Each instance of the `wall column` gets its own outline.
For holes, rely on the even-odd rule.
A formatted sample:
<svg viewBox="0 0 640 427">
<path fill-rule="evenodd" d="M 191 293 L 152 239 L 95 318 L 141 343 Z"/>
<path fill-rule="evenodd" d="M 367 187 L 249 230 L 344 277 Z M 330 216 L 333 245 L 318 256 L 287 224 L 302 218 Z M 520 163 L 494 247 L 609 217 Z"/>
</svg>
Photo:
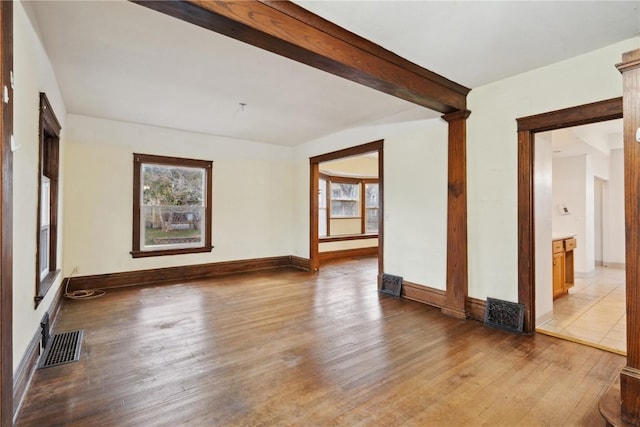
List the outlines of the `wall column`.
<svg viewBox="0 0 640 427">
<path fill-rule="evenodd" d="M 448 193 L 447 238 L 447 258 L 446 299 L 445 304 L 442 308 L 443 313 L 459 318 L 464 319 L 469 316 L 465 306 L 468 289 L 467 234 L 467 206 L 466 183 L 466 120 L 471 113 L 468 109 L 441 116 L 449 124 L 448 137 Z"/>
<path fill-rule="evenodd" d="M 623 76 L 623 108 L 624 142 L 625 198 L 626 249 L 626 304 L 627 326 L 627 364 L 623 369 L 620 376 L 622 419 L 635 425 L 640 425 L 640 273 L 639 268 L 640 258 L 640 143 L 635 139 L 640 126 L 640 49 L 626 53 L 622 55 L 622 62 L 616 66 Z"/>
<path fill-rule="evenodd" d="M 12 265 L 13 239 L 13 210 L 12 206 L 13 172 L 13 156 L 10 143 L 13 130 L 13 86 L 11 80 L 11 74 L 13 67 L 13 1 L 0 1 L 0 91 L 4 93 L 0 97 L 0 162 L 1 166 L 0 181 L 0 333 L 0 426 L 13 426 L 13 386 L 12 321 L 13 305 L 12 297 L 13 277 Z"/>
</svg>

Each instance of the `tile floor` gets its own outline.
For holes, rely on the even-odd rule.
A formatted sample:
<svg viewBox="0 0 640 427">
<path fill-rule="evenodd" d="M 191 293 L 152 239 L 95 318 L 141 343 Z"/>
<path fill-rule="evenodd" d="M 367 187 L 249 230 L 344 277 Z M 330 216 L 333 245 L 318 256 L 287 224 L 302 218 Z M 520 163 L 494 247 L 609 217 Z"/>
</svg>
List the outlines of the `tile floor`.
<svg viewBox="0 0 640 427">
<path fill-rule="evenodd" d="M 559 298 L 554 301 L 554 310 L 552 319 L 536 328 L 537 332 L 562 338 L 621 354 L 626 356 L 626 326 L 625 303 L 625 269 L 598 267 L 595 274 L 588 278 L 576 278 L 575 286 L 570 290 L 568 295 Z"/>
</svg>

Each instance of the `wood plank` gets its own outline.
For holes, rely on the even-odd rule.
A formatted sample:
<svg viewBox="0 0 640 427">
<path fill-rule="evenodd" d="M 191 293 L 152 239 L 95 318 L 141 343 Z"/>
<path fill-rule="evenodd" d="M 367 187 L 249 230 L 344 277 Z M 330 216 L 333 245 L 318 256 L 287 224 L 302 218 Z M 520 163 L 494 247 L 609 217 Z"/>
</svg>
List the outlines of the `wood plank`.
<svg viewBox="0 0 640 427">
<path fill-rule="evenodd" d="M 626 240 L 625 251 L 627 326 L 627 364 L 621 373 L 620 380 L 621 389 L 622 419 L 635 425 L 640 425 L 640 337 L 638 333 L 640 329 L 640 269 L 638 265 L 640 260 L 640 145 L 636 139 L 640 128 L 640 49 L 623 54 L 622 63 L 617 65 L 618 69 L 622 72 L 623 82 L 623 109 L 624 113 L 623 124 L 624 131 L 625 209 L 625 228 Z"/>
<path fill-rule="evenodd" d="M 15 424 L 19 426 L 54 425 L 452 425 L 601 425 L 596 403 L 624 363 L 624 357 L 550 337 L 518 335 L 486 327 L 477 321 L 455 319 L 423 304 L 379 294 L 376 286 L 377 264 L 375 259 L 339 261 L 314 274 L 297 270 L 271 270 L 174 285 L 120 288 L 92 301 L 66 301 L 55 331 L 85 329 L 83 352 L 80 362 L 37 370 Z"/>
<path fill-rule="evenodd" d="M 1 166 L 0 199 L 0 347 L 0 422 L 2 426 L 12 425 L 13 407 L 13 351 L 12 340 L 13 314 L 13 298 L 12 294 L 13 280 L 12 260 L 13 250 L 13 156 L 10 143 L 13 132 L 13 100 L 14 92 L 10 77 L 13 67 L 13 2 L 1 1 L 0 6 L 0 89 L 7 88 L 9 99 L 7 103 L 0 101 L 0 162 Z"/>
<path fill-rule="evenodd" d="M 133 1 L 141 5 L 288 58 L 439 112 L 448 113 L 466 108 L 466 97 L 469 89 L 408 61 L 290 2 L 262 2 L 255 0 L 231 1 L 195 1 Z"/>
<path fill-rule="evenodd" d="M 622 118 L 623 110 L 623 106 L 622 97 L 611 99 L 549 112 L 517 119 L 518 127 L 518 131 L 530 131 L 541 132 L 568 127 L 577 126 L 605 121 Z"/>
<path fill-rule="evenodd" d="M 358 248 L 338 250 L 319 252 L 319 258 L 321 263 L 324 263 L 338 259 L 348 258 L 367 257 L 377 257 L 379 249 L 378 246 L 371 246 L 373 247 Z"/>
<path fill-rule="evenodd" d="M 448 185 L 447 228 L 447 276 L 446 303 L 442 311 L 459 318 L 465 318 L 469 316 L 466 310 L 466 299 L 468 291 L 467 227 L 466 159 L 466 120 L 472 113 L 466 110 L 444 115 L 443 119 L 449 123 L 448 138 Z"/>
</svg>

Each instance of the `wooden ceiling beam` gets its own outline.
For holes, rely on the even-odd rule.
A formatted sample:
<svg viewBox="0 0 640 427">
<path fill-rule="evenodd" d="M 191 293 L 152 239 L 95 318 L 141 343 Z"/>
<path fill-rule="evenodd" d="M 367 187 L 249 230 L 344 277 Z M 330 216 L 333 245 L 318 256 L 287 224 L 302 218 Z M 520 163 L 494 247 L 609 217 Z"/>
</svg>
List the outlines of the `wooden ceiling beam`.
<svg viewBox="0 0 640 427">
<path fill-rule="evenodd" d="M 288 1 L 264 1 L 252 0 L 230 1 L 133 1 L 138 4 L 260 48 L 408 101 L 445 114 L 466 109 L 466 99 L 469 89 L 404 59 Z"/>
</svg>

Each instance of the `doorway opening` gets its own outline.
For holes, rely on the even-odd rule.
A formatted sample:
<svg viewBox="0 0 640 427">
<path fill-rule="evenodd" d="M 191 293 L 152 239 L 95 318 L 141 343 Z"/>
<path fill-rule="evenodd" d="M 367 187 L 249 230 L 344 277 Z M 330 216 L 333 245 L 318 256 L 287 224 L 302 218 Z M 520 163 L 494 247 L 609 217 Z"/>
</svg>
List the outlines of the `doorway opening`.
<svg viewBox="0 0 640 427">
<path fill-rule="evenodd" d="M 622 118 L 622 97 L 612 99 L 517 119 L 518 131 L 518 290 L 519 300 L 525 307 L 525 323 L 524 330 L 529 333 L 535 333 L 536 309 L 542 309 L 544 295 L 536 291 L 536 278 L 546 276 L 544 269 L 546 264 L 551 264 L 551 245 L 536 244 L 536 234 L 540 226 L 534 226 L 537 209 L 542 207 L 534 186 L 541 177 L 536 175 L 536 134 L 543 132 Z"/>
<path fill-rule="evenodd" d="M 624 248 L 625 244 L 624 224 L 623 121 L 618 119 L 538 133 L 535 142 L 535 173 L 536 179 L 534 191 L 536 247 L 536 331 L 625 355 L 626 338 Z M 549 252 L 549 262 L 545 263 L 545 252 Z"/>
<path fill-rule="evenodd" d="M 310 266 L 312 271 L 318 271 L 322 262 L 346 256 L 378 256 L 378 284 L 383 264 L 383 190 L 384 186 L 383 165 L 383 140 L 369 143 L 317 156 L 310 158 Z"/>
</svg>

